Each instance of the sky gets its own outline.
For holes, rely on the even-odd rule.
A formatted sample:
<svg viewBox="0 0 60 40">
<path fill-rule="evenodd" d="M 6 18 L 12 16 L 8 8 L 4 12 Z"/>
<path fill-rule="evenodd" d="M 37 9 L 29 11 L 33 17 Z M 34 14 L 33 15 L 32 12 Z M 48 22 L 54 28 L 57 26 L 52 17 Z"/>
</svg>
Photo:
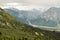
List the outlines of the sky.
<svg viewBox="0 0 60 40">
<path fill-rule="evenodd" d="M 19 6 L 23 8 L 23 9 L 26 8 L 41 8 L 45 9 L 43 8 L 54 7 L 60 7 L 60 0 L 0 0 L 0 6 L 18 6 L 19 8 Z"/>
</svg>

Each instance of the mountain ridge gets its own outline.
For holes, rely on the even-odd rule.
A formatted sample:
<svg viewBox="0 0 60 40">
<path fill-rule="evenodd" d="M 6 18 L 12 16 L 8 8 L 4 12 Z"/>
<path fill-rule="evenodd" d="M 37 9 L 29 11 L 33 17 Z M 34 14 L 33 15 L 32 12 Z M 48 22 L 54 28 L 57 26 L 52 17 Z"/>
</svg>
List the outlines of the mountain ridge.
<svg viewBox="0 0 60 40">
<path fill-rule="evenodd" d="M 57 24 L 60 24 L 60 20 L 59 16 L 60 18 L 60 13 L 59 8 L 55 7 L 52 7 L 47 10 L 43 12 L 39 12 L 41 11 L 39 10 L 34 9 L 33 11 L 25 10 L 21 10 L 15 11 L 14 9 L 16 8 L 12 9 L 5 9 L 5 11 L 9 12 L 7 13 L 14 12 L 16 13 L 11 13 L 12 16 L 16 18 L 16 19 L 22 23 L 26 24 L 30 24 L 28 22 L 29 20 L 31 24 L 35 25 L 39 26 L 38 25 L 42 26 L 46 26 L 51 27 L 49 26 L 53 27 L 57 26 L 55 27 L 60 26 Z M 8 11 L 11 10 L 10 12 Z M 12 10 L 13 10 L 13 11 L 12 12 Z M 28 20 L 28 21 L 27 22 L 27 20 Z"/>
<path fill-rule="evenodd" d="M 32 25 L 23 24 L 18 21 L 13 17 L 2 9 L 0 9 L 0 39 L 3 40 L 60 40 L 60 35 L 59 37 L 60 33 L 60 32 L 52 31 L 44 30 L 37 28 L 30 26 Z"/>
</svg>

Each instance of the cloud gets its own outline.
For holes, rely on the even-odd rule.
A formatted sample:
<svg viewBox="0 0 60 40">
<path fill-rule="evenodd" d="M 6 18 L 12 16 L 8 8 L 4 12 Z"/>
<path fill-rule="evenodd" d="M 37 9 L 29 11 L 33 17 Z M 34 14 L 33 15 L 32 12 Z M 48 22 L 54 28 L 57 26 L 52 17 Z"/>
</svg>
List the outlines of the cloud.
<svg viewBox="0 0 60 40">
<path fill-rule="evenodd" d="M 0 0 L 0 3 L 8 3 L 6 2 L 10 3 L 8 2 L 14 2 L 19 3 L 23 5 L 31 5 L 42 6 L 60 6 L 60 0 L 52 0 L 54 1 L 50 0 L 7 0 L 3 1 L 5 0 Z"/>
<path fill-rule="evenodd" d="M 54 1 L 50 0 L 29 0 L 27 1 L 28 0 L 24 1 L 26 5 L 31 5 L 42 6 L 60 6 L 60 0 L 52 0 Z"/>
<path fill-rule="evenodd" d="M 60 0 L 7 0 L 3 1 L 5 0 L 0 0 L 0 6 L 6 6 L 4 5 L 11 6 L 19 6 L 17 7 L 21 6 L 22 8 L 22 6 L 26 8 L 27 8 L 28 5 L 28 8 L 34 8 L 32 7 L 36 8 L 40 8 L 38 7 L 45 9 L 49 7 L 60 7 Z"/>
</svg>

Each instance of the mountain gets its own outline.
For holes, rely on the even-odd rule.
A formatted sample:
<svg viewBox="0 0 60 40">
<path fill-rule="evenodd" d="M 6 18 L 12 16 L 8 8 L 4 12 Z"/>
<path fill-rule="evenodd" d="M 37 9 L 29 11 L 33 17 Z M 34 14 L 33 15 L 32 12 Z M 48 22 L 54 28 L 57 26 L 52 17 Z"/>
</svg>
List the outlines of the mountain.
<svg viewBox="0 0 60 40">
<path fill-rule="evenodd" d="M 22 23 L 29 24 L 28 21 L 32 24 L 35 25 L 46 26 L 50 27 L 54 27 L 59 26 L 60 22 L 60 17 L 59 19 L 60 15 L 60 8 L 54 7 L 52 7 L 47 10 L 43 12 L 42 12 L 39 10 L 34 9 L 32 10 L 20 10 L 13 8 L 5 8 L 4 10 L 8 12 L 9 13 L 19 21 Z"/>
<path fill-rule="evenodd" d="M 47 16 L 45 17 L 50 20 L 59 21 L 60 19 L 59 20 L 60 14 L 60 8 L 52 7 L 47 10 L 48 11 L 43 12 L 43 16 Z"/>
<path fill-rule="evenodd" d="M 3 10 L 7 11 L 9 13 L 15 18 L 19 21 L 23 23 L 24 23 L 28 24 L 27 19 L 29 20 L 33 20 L 37 18 L 38 15 L 40 15 L 40 10 L 32 9 L 34 10 L 19 10 L 15 8 L 7 8 Z M 38 14 L 37 15 L 37 13 L 38 13 Z"/>
<path fill-rule="evenodd" d="M 4 11 L 4 10 L 0 8 L 0 40 L 60 40 L 60 32 L 56 31 L 58 32 L 54 31 L 43 30 L 41 29 L 32 27 L 32 26 L 25 24 L 23 24 L 18 21 L 8 13 Z"/>
<path fill-rule="evenodd" d="M 60 25 L 60 8 L 54 7 L 52 7 L 47 10 L 43 12 L 41 12 L 43 13 L 36 18 L 38 19 L 32 20 L 31 19 L 32 22 L 31 23 L 35 25 L 45 26 L 52 27 L 56 27 Z"/>
</svg>

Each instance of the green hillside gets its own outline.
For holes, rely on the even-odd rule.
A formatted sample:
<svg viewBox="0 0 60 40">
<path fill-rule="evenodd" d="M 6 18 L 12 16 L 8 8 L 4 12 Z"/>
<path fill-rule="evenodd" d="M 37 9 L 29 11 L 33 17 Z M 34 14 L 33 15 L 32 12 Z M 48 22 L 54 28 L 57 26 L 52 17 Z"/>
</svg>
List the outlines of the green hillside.
<svg viewBox="0 0 60 40">
<path fill-rule="evenodd" d="M 10 15 L 2 9 L 0 7 L 0 40 L 60 40 L 60 33 L 59 32 L 51 31 L 42 30 L 37 28 L 35 28 L 29 25 L 20 23 L 21 22 L 16 21 L 16 19 L 15 19 Z"/>
</svg>

